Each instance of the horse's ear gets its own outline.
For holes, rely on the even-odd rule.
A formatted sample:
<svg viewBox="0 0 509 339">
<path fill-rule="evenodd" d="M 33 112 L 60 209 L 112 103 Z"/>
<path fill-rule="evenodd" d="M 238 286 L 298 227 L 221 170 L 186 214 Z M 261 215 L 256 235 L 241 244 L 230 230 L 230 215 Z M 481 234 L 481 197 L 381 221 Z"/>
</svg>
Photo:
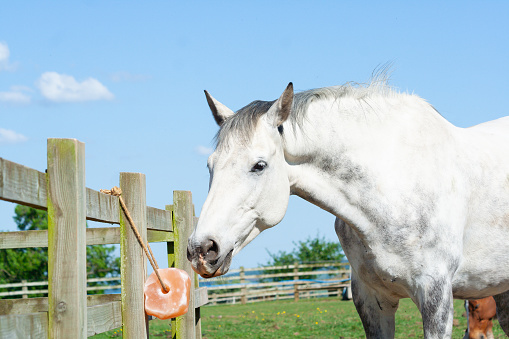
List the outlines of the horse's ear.
<svg viewBox="0 0 509 339">
<path fill-rule="evenodd" d="M 286 121 L 289 116 L 291 112 L 293 101 L 294 92 L 293 91 L 293 84 L 290 82 L 285 90 L 278 100 L 274 103 L 267 113 L 272 120 L 275 127 L 279 126 Z"/>
<path fill-rule="evenodd" d="M 230 109 L 215 99 L 205 90 L 205 93 L 208 104 L 212 112 L 214 118 L 218 125 L 221 126 L 227 118 L 228 118 L 234 114 L 234 112 Z"/>
</svg>

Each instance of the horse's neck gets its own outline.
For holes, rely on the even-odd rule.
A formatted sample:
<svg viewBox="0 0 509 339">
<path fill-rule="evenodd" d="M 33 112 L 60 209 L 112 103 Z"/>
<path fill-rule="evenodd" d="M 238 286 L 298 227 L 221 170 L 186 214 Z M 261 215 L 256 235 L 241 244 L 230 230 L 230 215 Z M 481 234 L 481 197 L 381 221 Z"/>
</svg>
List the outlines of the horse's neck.
<svg viewBox="0 0 509 339">
<path fill-rule="evenodd" d="M 411 165 L 411 154 L 419 150 L 420 145 L 431 143 L 423 140 L 431 137 L 434 143 L 441 144 L 450 134 L 451 125 L 436 113 L 432 107 L 419 98 L 405 97 L 400 102 L 384 100 L 363 103 L 364 107 L 359 106 L 353 99 L 349 102 L 326 102 L 322 104 L 310 105 L 302 130 L 296 128 L 285 140 L 285 154 L 288 161 L 292 193 L 301 197 L 330 212 L 346 221 L 350 221 L 360 227 L 372 225 L 373 215 L 369 215 L 367 208 L 386 208 L 368 200 L 375 195 L 384 194 L 384 187 L 393 187 L 391 180 L 402 180 L 398 173 L 394 171 L 394 164 L 406 161 Z"/>
</svg>

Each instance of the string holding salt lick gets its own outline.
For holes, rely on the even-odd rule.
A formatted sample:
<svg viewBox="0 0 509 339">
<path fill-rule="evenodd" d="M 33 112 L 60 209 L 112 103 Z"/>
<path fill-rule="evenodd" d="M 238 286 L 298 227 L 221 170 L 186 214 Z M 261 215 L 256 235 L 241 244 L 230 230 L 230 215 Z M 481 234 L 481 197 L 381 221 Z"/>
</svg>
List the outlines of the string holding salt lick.
<svg viewBox="0 0 509 339">
<path fill-rule="evenodd" d="M 138 231 L 126 205 L 121 195 L 122 191 L 120 188 L 115 186 L 111 190 L 107 190 L 101 189 L 100 192 L 106 194 L 112 195 L 118 197 L 122 208 L 128 220 L 131 227 L 135 234 L 138 241 L 142 247 L 153 269 L 156 274 L 159 281 L 164 291 L 167 293 L 170 291 L 169 287 L 164 283 L 158 271 L 159 269 L 157 262 L 150 247 L 149 242 L 145 245 L 141 236 Z"/>
</svg>

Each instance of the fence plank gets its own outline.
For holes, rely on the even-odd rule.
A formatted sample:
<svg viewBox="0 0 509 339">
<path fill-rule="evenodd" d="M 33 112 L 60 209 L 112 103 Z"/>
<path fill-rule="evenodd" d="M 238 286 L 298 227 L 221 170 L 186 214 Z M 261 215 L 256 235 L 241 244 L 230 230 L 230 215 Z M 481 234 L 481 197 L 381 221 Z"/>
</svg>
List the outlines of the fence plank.
<svg viewBox="0 0 509 339">
<path fill-rule="evenodd" d="M 117 328 L 122 325 L 121 306 L 121 301 L 116 301 L 98 305 L 87 307 L 87 336 L 91 336 L 97 334 Z"/>
<path fill-rule="evenodd" d="M 41 312 L 48 312 L 48 297 L 34 297 L 36 298 L 20 299 L 0 299 L 0 315 L 18 315 Z M 87 295 L 87 305 L 88 307 L 121 300 L 121 294 L 101 294 L 97 295 Z"/>
<path fill-rule="evenodd" d="M 88 295 L 87 298 L 87 305 L 88 307 L 93 306 L 115 301 L 121 301 L 121 295 L 119 294 L 101 294 L 97 295 Z"/>
<path fill-rule="evenodd" d="M 44 312 L 36 313 L 21 315 L 10 315 L 0 316 L 0 338 L 7 338 L 40 339 L 48 337 L 48 313 Z"/>
<path fill-rule="evenodd" d="M 283 277 L 292 277 L 296 275 L 299 276 L 311 275 L 334 274 L 348 274 L 351 272 L 348 270 L 327 270 L 325 271 L 311 271 L 299 272 L 296 274 L 291 272 L 285 273 L 262 274 L 258 275 L 245 275 L 245 280 L 255 280 L 272 278 Z M 240 276 L 229 276 L 207 279 L 211 282 L 220 282 L 235 281 L 239 281 Z M 262 271 L 265 269 L 262 267 L 255 271 Z M 245 272 L 249 271 L 254 271 L 256 270 L 250 269 L 245 269 Z M 283 268 L 286 269 L 286 267 Z"/>
<path fill-rule="evenodd" d="M 207 304 L 208 302 L 208 291 L 206 287 L 202 287 L 194 290 L 194 299 L 195 297 L 194 306 L 196 308 L 198 308 Z"/>
<path fill-rule="evenodd" d="M 47 247 L 48 241 L 47 230 L 34 230 L 30 231 L 3 232 L 0 233 L 0 249 L 24 248 Z"/>
<path fill-rule="evenodd" d="M 147 235 L 149 243 L 150 242 L 173 242 L 174 240 L 174 236 L 173 232 L 162 231 L 154 230 L 147 230 Z"/>
<path fill-rule="evenodd" d="M 120 227 L 106 227 L 104 228 L 88 228 L 86 231 L 86 241 L 87 245 L 94 245 L 115 244 L 120 244 Z"/>
<path fill-rule="evenodd" d="M 22 165 L 0 158 L 0 199 L 16 203 L 21 203 L 28 206 L 41 209 L 46 209 L 47 205 L 47 197 L 46 174 Z"/>
<path fill-rule="evenodd" d="M 169 231 L 173 231 L 172 218 L 171 212 L 164 210 L 158 209 L 153 207 L 147 206 L 147 228 L 151 230 Z"/>
<path fill-rule="evenodd" d="M 0 315 L 15 315 L 32 313 L 41 312 L 48 312 L 48 299 L 45 297 L 37 297 L 39 298 L 17 299 L 0 299 Z"/>
<path fill-rule="evenodd" d="M 35 230 L 32 231 L 0 232 L 0 249 L 23 248 L 48 247 L 48 230 Z M 86 229 L 86 245 L 111 244 L 118 244 L 120 240 L 120 231 L 118 227 L 109 227 L 105 228 L 90 228 Z"/>
<path fill-rule="evenodd" d="M 14 283 L 4 284 L 0 285 L 0 288 L 10 288 L 15 287 L 42 286 L 47 286 L 49 282 L 45 281 L 33 282 L 23 282 L 23 281 L 19 283 Z"/>
<path fill-rule="evenodd" d="M 86 305 L 86 200 L 85 177 L 85 148 L 84 144 L 74 139 L 48 139 L 48 264 L 49 289 L 48 294 L 49 305 L 48 336 L 52 338 L 86 338 L 86 327 L 87 321 L 85 309 Z"/>
<path fill-rule="evenodd" d="M 0 158 L 0 200 L 8 201 L 40 209 L 47 210 L 47 193 L 46 174 L 25 166 Z M 90 220 L 119 224 L 118 207 L 118 197 L 104 194 L 88 188 L 86 189 L 87 211 L 87 219 Z"/>
<path fill-rule="evenodd" d="M 122 306 L 122 314 L 123 336 L 128 339 L 132 338 L 139 339 L 148 337 L 148 319 L 145 314 L 144 305 L 144 293 L 143 289 L 146 278 L 146 260 L 145 255 L 125 215 L 121 211 L 120 216 L 121 246 Z M 140 234 L 145 242 L 147 238 L 146 197 L 146 186 L 145 175 L 140 173 L 120 173 L 120 186 L 125 203 Z"/>
<path fill-rule="evenodd" d="M 31 290 L 24 292 L 26 291 L 16 291 L 2 292 L 0 293 L 0 297 L 9 296 L 23 295 L 36 294 L 46 294 L 48 293 L 48 289 L 43 289 L 45 290 Z"/>
<path fill-rule="evenodd" d="M 174 226 L 173 226 L 175 241 L 175 266 L 186 271 L 191 278 L 191 291 L 195 291 L 195 285 L 194 272 L 191 267 L 190 263 L 187 259 L 187 240 L 194 229 L 194 209 L 192 203 L 192 199 L 191 192 L 187 191 L 174 191 L 173 200 L 173 218 Z M 189 311 L 183 316 L 177 317 L 176 322 L 176 326 L 172 326 L 172 337 L 178 339 L 195 339 L 196 333 L 195 327 L 194 296 L 192 293 L 189 305 Z"/>
<path fill-rule="evenodd" d="M 89 188 L 86 189 L 87 201 L 87 220 L 88 220 L 118 224 L 119 222 L 119 201 L 118 197 L 107 194 L 104 194 Z"/>
</svg>

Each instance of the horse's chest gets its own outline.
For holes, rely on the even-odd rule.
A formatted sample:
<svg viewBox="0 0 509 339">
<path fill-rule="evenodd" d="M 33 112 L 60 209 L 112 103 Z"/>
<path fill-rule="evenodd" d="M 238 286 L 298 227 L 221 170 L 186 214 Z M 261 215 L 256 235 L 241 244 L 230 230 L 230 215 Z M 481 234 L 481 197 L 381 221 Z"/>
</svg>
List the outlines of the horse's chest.
<svg viewBox="0 0 509 339">
<path fill-rule="evenodd" d="M 367 252 L 357 251 L 357 255 L 360 260 L 355 260 L 355 264 L 352 264 L 358 275 L 364 282 L 376 289 L 380 289 L 396 297 L 402 298 L 410 296 L 407 293 L 411 277 L 408 273 L 411 269 L 406 263 L 402 261 L 400 257 L 385 251 Z"/>
<path fill-rule="evenodd" d="M 412 269 L 404 255 L 398 253 L 394 253 L 394 248 L 387 248 L 381 243 L 372 243 L 368 246 L 365 245 L 354 231 L 340 220 L 340 225 L 336 224 L 336 230 L 344 251 L 347 256 L 352 267 L 360 278 L 366 283 L 377 289 L 383 289 L 389 293 L 402 298 L 408 296 L 406 292 L 410 275 L 409 273 Z"/>
</svg>

